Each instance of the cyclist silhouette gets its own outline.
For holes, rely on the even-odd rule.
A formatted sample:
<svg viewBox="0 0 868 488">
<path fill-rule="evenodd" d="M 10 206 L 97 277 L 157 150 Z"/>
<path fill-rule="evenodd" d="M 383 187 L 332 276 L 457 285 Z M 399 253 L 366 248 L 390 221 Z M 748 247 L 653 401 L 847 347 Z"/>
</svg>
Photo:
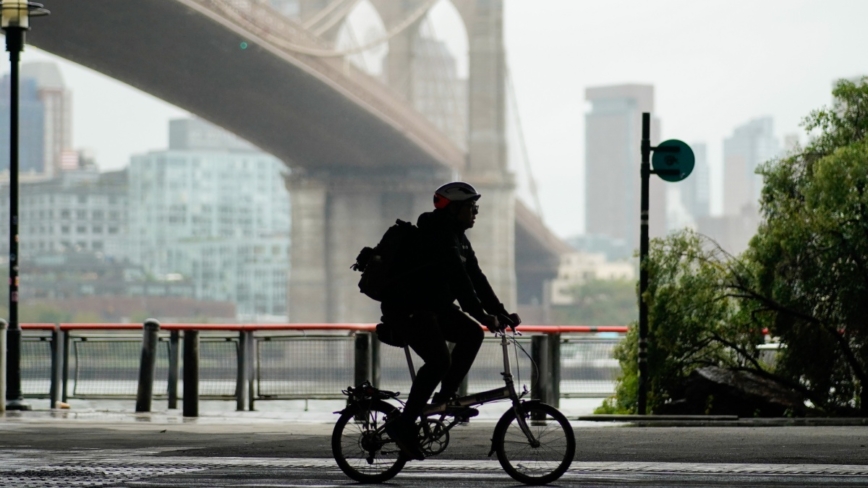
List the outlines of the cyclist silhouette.
<svg viewBox="0 0 868 488">
<path fill-rule="evenodd" d="M 497 316 L 506 316 L 514 326 L 521 322 L 518 314 L 509 314 L 495 293 L 481 269 L 465 231 L 473 227 L 479 210 L 477 202 L 482 195 L 472 186 L 463 182 L 452 182 L 438 188 L 434 195 L 435 211 L 423 213 L 417 222 L 422 238 L 420 253 L 429 265 L 414 273 L 382 301 L 383 320 L 394 325 L 410 348 L 425 362 L 417 373 L 401 416 L 386 426 L 387 433 L 411 459 L 424 459 L 418 440 L 417 421 L 438 383 L 442 386 L 432 401 L 436 404 L 446 402 L 453 398 L 475 359 L 483 339 L 483 332 L 473 318 L 493 332 L 502 329 Z M 466 408 L 459 414 L 467 418 L 478 414 L 476 409 Z M 450 355 L 445 341 L 453 342 L 454 347 Z M 460 309 L 454 303 L 457 299 Z"/>
</svg>

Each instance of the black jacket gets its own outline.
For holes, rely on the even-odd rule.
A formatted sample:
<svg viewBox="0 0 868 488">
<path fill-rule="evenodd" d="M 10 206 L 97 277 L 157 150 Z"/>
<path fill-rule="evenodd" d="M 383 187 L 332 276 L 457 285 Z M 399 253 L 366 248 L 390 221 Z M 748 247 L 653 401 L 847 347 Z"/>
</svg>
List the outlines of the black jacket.
<svg viewBox="0 0 868 488">
<path fill-rule="evenodd" d="M 457 300 L 462 310 L 478 320 L 487 312 L 491 314 L 507 314 L 506 310 L 494 292 L 481 269 L 470 242 L 455 217 L 444 209 L 421 214 L 417 222 L 421 237 L 418 256 L 419 263 L 392 295 L 383 302 L 383 309 L 418 309 L 437 310 L 451 305 Z"/>
</svg>

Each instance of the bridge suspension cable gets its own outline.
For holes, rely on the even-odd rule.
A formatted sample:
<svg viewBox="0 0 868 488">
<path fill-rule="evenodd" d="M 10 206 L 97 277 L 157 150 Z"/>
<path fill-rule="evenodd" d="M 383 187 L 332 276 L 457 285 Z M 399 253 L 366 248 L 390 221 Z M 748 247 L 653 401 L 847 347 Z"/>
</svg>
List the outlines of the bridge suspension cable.
<svg viewBox="0 0 868 488">
<path fill-rule="evenodd" d="M 362 52 L 388 41 L 405 30 L 412 25 L 428 12 L 439 0 L 429 0 L 412 12 L 403 20 L 397 24 L 383 36 L 363 45 L 338 51 L 305 46 L 290 42 L 273 33 L 263 29 L 254 22 L 239 13 L 237 7 L 233 6 L 231 1 L 223 0 L 212 0 L 208 2 L 219 7 L 225 12 L 259 32 L 267 36 L 269 40 L 288 51 L 310 56 L 327 58 L 332 57 L 341 57 Z"/>
<path fill-rule="evenodd" d="M 321 25 L 317 27 L 313 30 L 314 34 L 320 36 L 336 25 L 337 23 L 346 18 L 360 0 L 350 0 L 344 4 L 337 14 L 333 15 L 329 18 Z"/>
<path fill-rule="evenodd" d="M 532 172 L 527 146 L 525 141 L 518 102 L 513 83 L 511 73 L 507 64 L 505 69 L 506 73 L 507 94 L 508 102 L 512 109 L 510 111 L 514 114 L 519 146 L 521 150 L 522 158 L 527 176 L 529 188 L 536 212 L 541 221 L 544 221 L 542 207 L 536 181 Z"/>
<path fill-rule="evenodd" d="M 342 5 L 349 4 L 352 8 L 360 0 L 333 0 L 330 4 L 317 12 L 310 18 L 301 23 L 305 29 L 311 30 L 326 17 L 332 12 Z M 345 12 L 342 9 L 340 13 Z M 341 18 L 340 14 L 337 18 Z"/>
</svg>

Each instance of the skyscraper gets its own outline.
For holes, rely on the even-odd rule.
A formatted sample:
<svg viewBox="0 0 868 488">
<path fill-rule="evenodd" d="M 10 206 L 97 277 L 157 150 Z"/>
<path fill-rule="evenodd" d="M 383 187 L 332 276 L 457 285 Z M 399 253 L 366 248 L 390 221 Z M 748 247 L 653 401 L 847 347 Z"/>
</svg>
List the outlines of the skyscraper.
<svg viewBox="0 0 868 488">
<path fill-rule="evenodd" d="M 19 156 L 18 161 L 20 174 L 45 172 L 44 143 L 45 132 L 44 121 L 44 104 L 39 98 L 36 80 L 29 78 L 21 78 L 19 84 Z M 0 82 L 0 170 L 8 171 L 10 167 L 10 93 L 11 83 L 8 73 Z"/>
<path fill-rule="evenodd" d="M 734 129 L 733 135 L 724 141 L 724 215 L 740 215 L 746 212 L 755 212 L 758 207 L 758 202 L 762 186 L 762 177 L 755 172 L 758 166 L 779 154 L 779 145 L 773 131 L 773 119 L 769 117 L 761 117 L 750 121 Z"/>
<path fill-rule="evenodd" d="M 585 159 L 586 211 L 586 233 L 625 241 L 631 250 L 639 247 L 640 205 L 640 172 L 641 158 L 640 147 L 643 112 L 654 113 L 654 86 L 630 84 L 587 88 L 586 99 L 592 103 L 592 110 L 586 114 L 586 150 Z M 664 236 L 666 227 L 666 199 L 665 182 L 652 175 L 650 187 L 650 197 L 649 232 L 652 237 Z M 659 142 L 660 122 L 652 116 L 651 127 L 651 140 L 652 146 Z"/>
<path fill-rule="evenodd" d="M 49 176 L 57 175 L 61 171 L 63 152 L 72 150 L 72 100 L 70 92 L 65 86 L 58 66 L 54 63 L 48 62 L 24 63 L 21 67 L 21 77 L 35 80 L 38 98 L 43 103 L 44 141 L 44 171 Z"/>
<path fill-rule="evenodd" d="M 751 238 L 756 232 L 759 221 L 759 199 L 762 188 L 762 177 L 755 172 L 758 166 L 779 154 L 779 145 L 773 133 L 773 120 L 769 117 L 762 117 L 750 121 L 736 128 L 731 136 L 724 141 L 723 216 L 709 216 L 697 218 L 698 231 L 714 240 L 725 250 L 735 256 L 747 249 Z"/>
<path fill-rule="evenodd" d="M 695 223 L 699 219 L 710 215 L 710 176 L 709 167 L 707 159 L 707 148 L 705 143 L 694 143 L 690 145 L 695 155 L 695 166 L 693 171 L 689 177 L 678 183 L 680 187 L 681 202 Z"/>
</svg>

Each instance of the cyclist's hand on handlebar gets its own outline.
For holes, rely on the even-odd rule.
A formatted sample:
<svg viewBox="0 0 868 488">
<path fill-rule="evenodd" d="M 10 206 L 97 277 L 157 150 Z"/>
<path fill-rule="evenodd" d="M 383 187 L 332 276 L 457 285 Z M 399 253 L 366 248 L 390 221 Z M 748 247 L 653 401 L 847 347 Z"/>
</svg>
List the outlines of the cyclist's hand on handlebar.
<svg viewBox="0 0 868 488">
<path fill-rule="evenodd" d="M 520 316 L 516 313 L 509 314 L 509 316 L 512 323 L 511 327 L 514 329 L 514 328 L 522 323 Z"/>
<path fill-rule="evenodd" d="M 499 316 L 500 322 L 504 324 L 504 328 L 507 326 L 514 330 L 521 322 L 519 315 L 515 313 L 510 314 L 504 314 Z"/>
<path fill-rule="evenodd" d="M 490 332 L 494 333 L 499 332 L 503 330 L 503 326 L 495 315 L 491 315 L 485 314 L 480 320 L 481 323 L 487 327 Z"/>
</svg>

